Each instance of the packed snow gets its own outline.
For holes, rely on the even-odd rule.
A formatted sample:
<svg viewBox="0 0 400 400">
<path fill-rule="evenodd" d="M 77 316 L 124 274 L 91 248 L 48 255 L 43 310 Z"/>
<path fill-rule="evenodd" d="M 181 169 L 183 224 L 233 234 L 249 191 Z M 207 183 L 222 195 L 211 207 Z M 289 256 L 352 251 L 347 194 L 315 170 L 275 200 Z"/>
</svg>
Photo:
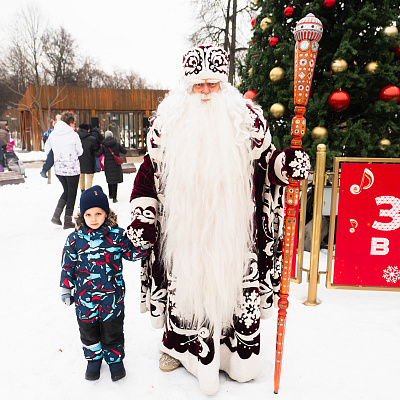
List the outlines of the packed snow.
<svg viewBox="0 0 400 400">
<path fill-rule="evenodd" d="M 59 284 L 61 253 L 67 234 L 72 231 L 52 224 L 50 220 L 62 189 L 53 172 L 51 185 L 38 174 L 45 156 L 43 152 L 17 153 L 27 166 L 25 184 L 0 186 L 1 225 L 0 232 L 1 251 L 0 256 L 1 279 L 0 304 L 2 359 L 0 375 L 0 398 L 5 400 L 90 399 L 205 399 L 199 388 L 197 379 L 181 367 L 172 372 L 161 372 L 158 367 L 159 352 L 158 347 L 163 331 L 151 328 L 149 315 L 139 313 L 140 273 L 139 262 L 124 262 L 124 276 L 127 290 L 125 323 L 126 355 L 124 362 L 127 372 L 127 377 L 117 382 L 111 382 L 108 367 L 103 363 L 100 380 L 93 382 L 84 380 L 86 364 L 81 347 L 74 308 L 65 306 L 61 301 Z M 318 288 L 318 306 L 308 307 L 302 304 L 307 299 L 308 287 L 305 273 L 302 284 L 291 283 L 280 389 L 278 395 L 273 394 L 276 317 L 262 321 L 261 345 L 262 373 L 256 380 L 246 383 L 237 383 L 221 372 L 219 392 L 213 397 L 217 399 L 240 399 L 247 398 L 291 400 L 370 400 L 399 398 L 400 344 L 400 292 L 325 289 L 324 275 Z M 118 186 L 118 203 L 109 205 L 118 213 L 120 226 L 127 227 L 130 218 L 129 199 L 135 174 L 124 174 L 124 182 Z M 95 174 L 94 184 L 100 184 L 107 193 L 106 177 L 102 172 Z M 322 251 L 320 261 L 322 270 L 326 264 L 326 252 Z M 304 266 L 308 265 L 310 254 L 306 252 Z"/>
</svg>

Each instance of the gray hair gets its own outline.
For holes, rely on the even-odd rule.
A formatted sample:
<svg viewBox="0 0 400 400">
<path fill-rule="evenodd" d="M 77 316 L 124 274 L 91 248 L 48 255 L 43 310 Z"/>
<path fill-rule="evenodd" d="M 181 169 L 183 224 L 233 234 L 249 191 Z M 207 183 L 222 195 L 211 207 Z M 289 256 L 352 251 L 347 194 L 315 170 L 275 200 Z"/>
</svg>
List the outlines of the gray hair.
<svg viewBox="0 0 400 400">
<path fill-rule="evenodd" d="M 113 133 L 111 131 L 107 130 L 105 133 L 105 138 L 112 137 L 113 137 Z"/>
</svg>

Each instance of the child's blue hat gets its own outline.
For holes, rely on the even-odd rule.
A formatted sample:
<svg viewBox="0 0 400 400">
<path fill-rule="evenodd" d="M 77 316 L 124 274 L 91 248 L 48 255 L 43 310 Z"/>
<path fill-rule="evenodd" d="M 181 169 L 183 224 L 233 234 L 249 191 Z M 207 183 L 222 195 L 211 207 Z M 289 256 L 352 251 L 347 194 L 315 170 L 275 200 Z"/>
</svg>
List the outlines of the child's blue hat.
<svg viewBox="0 0 400 400">
<path fill-rule="evenodd" d="M 83 192 L 80 199 L 80 212 L 82 217 L 84 216 L 85 212 L 89 209 L 94 207 L 98 207 L 104 210 L 108 215 L 110 211 L 108 199 L 99 185 L 96 185 L 88 189 Z"/>
</svg>

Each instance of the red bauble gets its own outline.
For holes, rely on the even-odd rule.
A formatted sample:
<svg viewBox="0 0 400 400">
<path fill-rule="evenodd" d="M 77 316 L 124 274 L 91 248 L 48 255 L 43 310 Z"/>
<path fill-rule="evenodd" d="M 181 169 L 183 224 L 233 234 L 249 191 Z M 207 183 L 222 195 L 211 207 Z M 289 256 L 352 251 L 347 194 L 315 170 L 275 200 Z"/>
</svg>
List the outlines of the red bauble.
<svg viewBox="0 0 400 400">
<path fill-rule="evenodd" d="M 334 7 L 336 3 L 336 0 L 324 0 L 324 3 L 323 4 L 326 9 L 330 9 Z"/>
<path fill-rule="evenodd" d="M 391 100 L 395 99 L 397 104 L 400 100 L 400 89 L 396 86 L 391 85 L 383 88 L 380 92 L 379 96 L 379 100 L 386 102 L 388 102 Z"/>
<path fill-rule="evenodd" d="M 256 17 L 252 19 L 251 23 L 252 27 L 254 27 L 256 22 Z"/>
<path fill-rule="evenodd" d="M 293 7 L 289 6 L 285 8 L 284 13 L 285 16 L 288 17 L 292 16 L 294 10 Z"/>
<path fill-rule="evenodd" d="M 400 45 L 399 45 L 395 47 L 390 49 L 394 54 L 395 58 L 400 58 Z M 398 40 L 397 38 L 397 42 L 400 42 L 399 38 Z"/>
<path fill-rule="evenodd" d="M 329 96 L 328 103 L 331 108 L 335 111 L 342 111 L 344 110 L 349 106 L 350 102 L 350 97 L 348 93 L 343 91 L 335 91 Z"/>
<path fill-rule="evenodd" d="M 279 40 L 278 37 L 274 37 L 273 35 L 269 41 L 270 45 L 273 47 L 274 47 L 278 44 Z"/>
<path fill-rule="evenodd" d="M 250 90 L 245 93 L 243 97 L 246 99 L 249 99 L 253 101 L 255 100 L 253 99 L 258 93 L 258 92 L 254 90 Z"/>
</svg>

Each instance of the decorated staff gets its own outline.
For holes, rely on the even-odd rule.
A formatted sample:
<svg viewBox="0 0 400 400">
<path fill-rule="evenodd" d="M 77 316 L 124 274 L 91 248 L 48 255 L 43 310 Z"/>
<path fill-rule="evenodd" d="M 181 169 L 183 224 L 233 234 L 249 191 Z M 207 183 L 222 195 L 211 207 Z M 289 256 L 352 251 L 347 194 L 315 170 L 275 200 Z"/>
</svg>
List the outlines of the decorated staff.
<svg viewBox="0 0 400 400">
<path fill-rule="evenodd" d="M 293 136 L 292 143 L 292 149 L 300 149 L 302 144 L 301 138 L 305 135 L 306 120 L 303 115 L 304 115 L 308 101 L 317 54 L 319 46 L 318 43 L 322 36 L 323 29 L 321 21 L 312 14 L 309 14 L 299 21 L 296 26 L 294 35 L 296 40 L 295 51 L 294 92 L 295 116 L 292 120 L 291 135 Z M 299 190 L 296 179 L 289 178 L 289 184 L 286 189 L 285 201 L 286 203 L 286 212 L 284 221 L 283 246 L 283 266 L 281 279 L 280 298 L 278 302 L 278 313 L 277 336 L 275 366 L 274 387 L 274 393 L 278 393 L 280 381 L 282 358 L 288 301 L 289 292 L 290 276 L 295 239 L 295 230 L 297 222 L 296 208 L 299 200 Z"/>
</svg>

